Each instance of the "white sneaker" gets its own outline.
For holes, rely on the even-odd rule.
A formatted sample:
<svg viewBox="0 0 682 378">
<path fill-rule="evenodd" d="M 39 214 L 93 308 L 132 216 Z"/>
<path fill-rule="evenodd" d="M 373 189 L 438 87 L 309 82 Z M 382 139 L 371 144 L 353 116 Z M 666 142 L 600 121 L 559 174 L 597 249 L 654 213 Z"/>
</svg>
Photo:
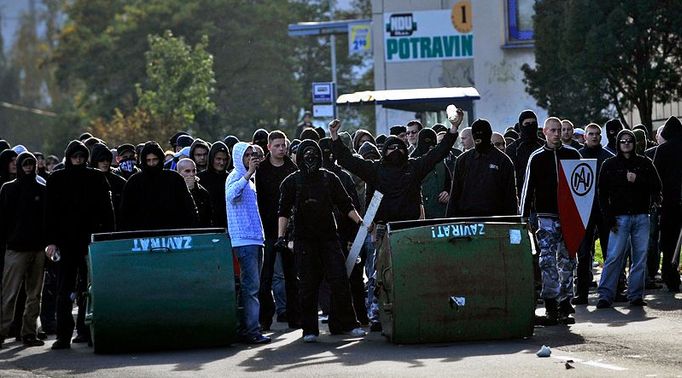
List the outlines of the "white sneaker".
<svg viewBox="0 0 682 378">
<path fill-rule="evenodd" d="M 347 334 L 353 337 L 363 337 L 367 335 L 367 333 L 364 329 L 360 328 L 356 328 L 348 332 L 347 333 Z"/>
<path fill-rule="evenodd" d="M 317 336 L 313 334 L 310 334 L 303 336 L 303 341 L 306 343 L 313 343 L 317 342 Z"/>
</svg>

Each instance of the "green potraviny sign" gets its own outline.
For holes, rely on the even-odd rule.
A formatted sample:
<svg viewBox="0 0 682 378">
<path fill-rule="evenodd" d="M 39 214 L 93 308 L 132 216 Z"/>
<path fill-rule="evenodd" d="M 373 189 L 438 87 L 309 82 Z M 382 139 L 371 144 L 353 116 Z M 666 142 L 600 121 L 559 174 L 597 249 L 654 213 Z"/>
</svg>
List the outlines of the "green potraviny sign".
<svg viewBox="0 0 682 378">
<path fill-rule="evenodd" d="M 451 18 L 451 12 L 447 10 L 434 10 L 406 13 L 384 13 L 384 20 L 385 27 L 384 32 L 385 61 L 390 62 L 398 62 L 428 60 L 461 59 L 469 59 L 474 57 L 474 35 L 470 33 L 461 33 L 456 30 Z"/>
</svg>

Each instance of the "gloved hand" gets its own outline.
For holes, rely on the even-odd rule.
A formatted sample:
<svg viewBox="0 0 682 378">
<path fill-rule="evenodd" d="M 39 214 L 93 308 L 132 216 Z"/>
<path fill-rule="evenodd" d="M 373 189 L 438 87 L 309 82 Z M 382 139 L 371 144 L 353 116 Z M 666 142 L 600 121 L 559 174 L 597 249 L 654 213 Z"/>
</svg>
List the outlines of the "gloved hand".
<svg viewBox="0 0 682 378">
<path fill-rule="evenodd" d="M 287 242 L 286 237 L 282 236 L 283 237 L 278 237 L 277 241 L 275 242 L 274 247 L 279 250 L 284 250 L 288 248 L 287 246 Z"/>
</svg>

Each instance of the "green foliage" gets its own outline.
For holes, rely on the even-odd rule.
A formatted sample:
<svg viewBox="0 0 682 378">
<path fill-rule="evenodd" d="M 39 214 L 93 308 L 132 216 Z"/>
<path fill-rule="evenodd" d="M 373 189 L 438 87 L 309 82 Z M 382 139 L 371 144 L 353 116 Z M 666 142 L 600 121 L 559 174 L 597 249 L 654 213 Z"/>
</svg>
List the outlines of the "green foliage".
<svg viewBox="0 0 682 378">
<path fill-rule="evenodd" d="M 185 43 L 183 37 L 177 38 L 168 30 L 161 36 L 149 36 L 150 51 L 145 52 L 147 80 L 145 90 L 140 84 L 136 84 L 136 90 L 139 97 L 139 106 L 148 110 L 152 117 L 157 118 L 157 128 L 185 129 L 194 122 L 196 113 L 203 112 L 211 113 L 215 111 L 215 105 L 210 97 L 214 90 L 215 79 L 213 69 L 213 57 L 205 50 L 209 39 L 204 35 L 201 41 L 193 49 Z"/>
<path fill-rule="evenodd" d="M 523 67 L 528 92 L 538 100 L 538 104 L 548 109 L 549 113 L 572 119 L 579 124 L 601 120 L 616 113 L 623 119 L 624 110 L 637 108 L 644 124 L 651 128 L 653 102 L 667 102 L 679 99 L 682 94 L 682 27 L 682 2 L 669 0 L 646 1 L 626 0 L 604 0 L 600 1 L 580 0 L 540 0 L 536 2 L 535 31 L 536 65 L 534 69 L 527 65 Z"/>
</svg>

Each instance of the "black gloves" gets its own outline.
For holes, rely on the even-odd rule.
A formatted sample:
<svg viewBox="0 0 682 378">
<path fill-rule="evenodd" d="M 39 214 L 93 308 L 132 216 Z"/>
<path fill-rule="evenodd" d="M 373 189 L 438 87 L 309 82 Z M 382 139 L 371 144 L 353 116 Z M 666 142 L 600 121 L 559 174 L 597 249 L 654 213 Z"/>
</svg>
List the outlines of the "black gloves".
<svg viewBox="0 0 682 378">
<path fill-rule="evenodd" d="M 274 247 L 278 250 L 283 250 L 288 249 L 286 237 L 282 236 L 280 238 L 279 236 L 276 242 L 275 241 Z"/>
</svg>

